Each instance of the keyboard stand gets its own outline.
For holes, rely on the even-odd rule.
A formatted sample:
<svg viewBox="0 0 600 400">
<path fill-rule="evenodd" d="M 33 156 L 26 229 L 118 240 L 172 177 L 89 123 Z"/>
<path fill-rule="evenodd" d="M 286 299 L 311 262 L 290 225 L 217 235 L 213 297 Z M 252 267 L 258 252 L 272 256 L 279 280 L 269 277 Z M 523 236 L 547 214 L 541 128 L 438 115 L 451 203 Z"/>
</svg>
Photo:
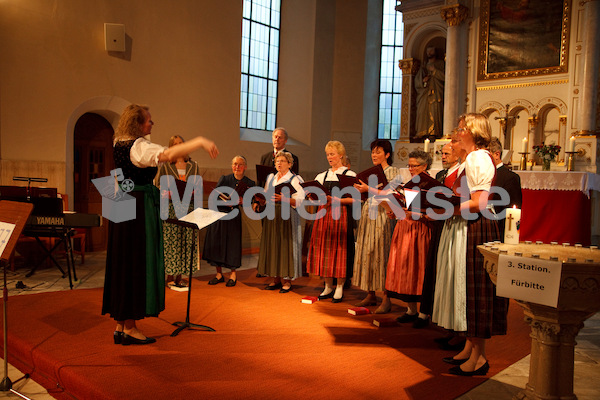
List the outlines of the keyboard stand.
<svg viewBox="0 0 600 400">
<path fill-rule="evenodd" d="M 73 289 L 73 281 L 77 282 L 73 253 L 72 249 L 71 236 L 75 233 L 73 229 L 65 227 L 49 227 L 41 228 L 26 229 L 23 234 L 26 236 L 33 237 L 45 254 L 44 258 L 29 271 L 26 275 L 26 277 L 32 276 L 40 265 L 47 259 L 49 258 L 59 270 L 64 278 L 68 275 L 70 288 Z M 53 255 L 53 252 L 62 244 L 64 243 L 67 266 L 67 272 L 65 272 Z M 42 237 L 57 238 L 58 242 L 49 250 L 40 239 Z"/>
</svg>

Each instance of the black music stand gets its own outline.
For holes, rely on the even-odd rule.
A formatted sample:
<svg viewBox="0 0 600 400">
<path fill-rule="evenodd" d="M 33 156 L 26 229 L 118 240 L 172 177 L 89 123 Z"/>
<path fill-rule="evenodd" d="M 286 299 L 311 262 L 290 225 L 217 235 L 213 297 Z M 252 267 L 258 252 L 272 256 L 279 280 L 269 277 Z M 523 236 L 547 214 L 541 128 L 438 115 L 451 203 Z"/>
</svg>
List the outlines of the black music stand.
<svg viewBox="0 0 600 400">
<path fill-rule="evenodd" d="M 0 391 L 6 392 L 9 391 L 14 393 L 23 398 L 21 394 L 12 389 L 13 383 L 8 376 L 8 365 L 7 314 L 7 300 L 8 296 L 6 270 L 18 239 L 33 208 L 33 204 L 27 203 L 1 200 L 0 203 L 0 221 L 16 225 L 14 229 L 7 241 L 6 246 L 0 257 L 0 261 L 3 266 L 3 277 L 4 281 L 3 292 L 3 324 L 4 346 L 4 377 L 0 385 Z M 29 374 L 26 374 L 14 382 L 15 383 L 23 379 L 29 378 Z M 7 238 L 0 238 L 4 242 Z"/>
<path fill-rule="evenodd" d="M 203 330 L 211 331 L 215 331 L 214 329 L 208 326 L 197 324 L 191 323 L 189 318 L 190 314 L 191 295 L 192 289 L 193 267 L 194 262 L 193 257 L 194 253 L 192 250 L 190 253 L 189 273 L 188 284 L 188 292 L 186 316 L 185 321 L 181 322 L 181 321 L 172 323 L 173 326 L 178 326 L 178 328 L 173 331 L 170 336 L 174 337 L 178 335 L 183 329 L 188 328 L 195 328 Z M 171 223 L 182 227 L 194 229 L 199 231 L 201 229 L 196 224 L 168 218 L 166 221 L 167 223 Z M 182 239 L 182 245 L 185 241 L 185 238 Z M 187 249 L 187 245 L 185 245 L 186 251 Z"/>
</svg>

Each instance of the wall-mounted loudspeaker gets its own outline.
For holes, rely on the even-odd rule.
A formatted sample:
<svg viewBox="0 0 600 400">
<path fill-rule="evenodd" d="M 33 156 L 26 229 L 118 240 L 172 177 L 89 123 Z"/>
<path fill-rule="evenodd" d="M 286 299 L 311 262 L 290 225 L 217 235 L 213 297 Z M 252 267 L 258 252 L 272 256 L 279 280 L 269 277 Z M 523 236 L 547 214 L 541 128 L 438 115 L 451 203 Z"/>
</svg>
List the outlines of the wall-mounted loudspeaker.
<svg viewBox="0 0 600 400">
<path fill-rule="evenodd" d="M 105 23 L 104 25 L 105 51 L 126 52 L 125 41 L 125 28 L 123 24 Z"/>
</svg>

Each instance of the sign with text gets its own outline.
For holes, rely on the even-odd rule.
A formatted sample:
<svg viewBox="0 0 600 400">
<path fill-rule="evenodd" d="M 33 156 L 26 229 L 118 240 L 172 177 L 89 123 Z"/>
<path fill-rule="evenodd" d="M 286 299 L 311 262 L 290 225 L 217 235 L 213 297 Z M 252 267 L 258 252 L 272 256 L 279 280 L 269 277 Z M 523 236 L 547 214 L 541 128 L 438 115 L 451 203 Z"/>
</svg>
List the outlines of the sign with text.
<svg viewBox="0 0 600 400">
<path fill-rule="evenodd" d="M 552 261 L 534 258 L 500 255 L 498 261 L 498 269 L 496 295 L 504 297 L 511 298 L 552 307 L 557 307 L 562 267 L 562 262 L 558 261 Z"/>
</svg>

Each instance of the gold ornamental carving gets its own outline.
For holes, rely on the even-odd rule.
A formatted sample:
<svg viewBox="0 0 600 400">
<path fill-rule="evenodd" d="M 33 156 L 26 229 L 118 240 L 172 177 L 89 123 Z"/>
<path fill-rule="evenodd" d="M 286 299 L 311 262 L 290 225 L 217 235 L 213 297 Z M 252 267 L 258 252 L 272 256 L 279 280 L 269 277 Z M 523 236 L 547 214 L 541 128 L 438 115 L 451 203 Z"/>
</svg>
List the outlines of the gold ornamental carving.
<svg viewBox="0 0 600 400">
<path fill-rule="evenodd" d="M 510 89 L 527 87 L 538 86 L 544 86 L 558 84 L 566 84 L 569 82 L 568 79 L 560 79 L 562 80 L 557 80 L 537 82 L 514 84 L 483 86 L 477 87 L 477 91 L 497 90 L 506 89 Z"/>
<path fill-rule="evenodd" d="M 442 19 L 446 21 L 449 26 L 457 26 L 467 18 L 469 9 L 461 4 L 455 4 L 448 6 L 442 7 L 441 11 L 441 15 Z"/>
<path fill-rule="evenodd" d="M 415 75 L 417 72 L 420 66 L 420 61 L 416 59 L 410 58 L 406 59 L 399 60 L 398 65 L 399 67 L 402 71 L 404 75 Z"/>
</svg>

